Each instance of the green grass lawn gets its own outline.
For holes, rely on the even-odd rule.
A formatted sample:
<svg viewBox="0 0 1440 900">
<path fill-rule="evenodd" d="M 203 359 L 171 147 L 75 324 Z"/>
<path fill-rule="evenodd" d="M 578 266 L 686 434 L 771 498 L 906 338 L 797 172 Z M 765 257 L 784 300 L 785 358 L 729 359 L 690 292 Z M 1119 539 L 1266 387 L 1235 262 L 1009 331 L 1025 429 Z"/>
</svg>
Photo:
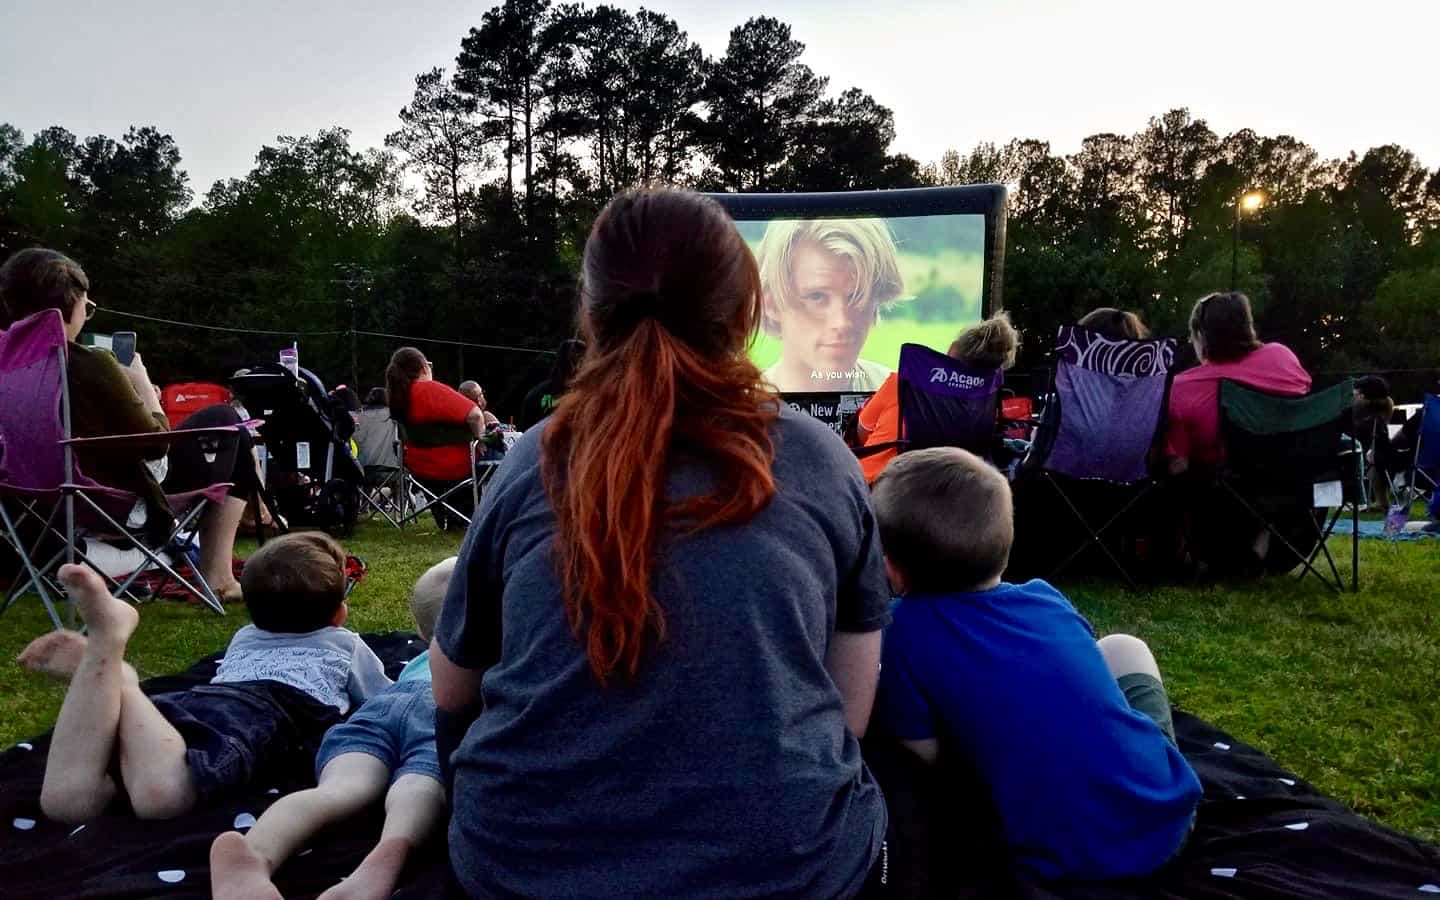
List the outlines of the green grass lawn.
<svg viewBox="0 0 1440 900">
<path fill-rule="evenodd" d="M 1127 631 L 1145 638 L 1157 652 L 1175 703 L 1262 749 L 1362 814 L 1430 840 L 1440 840 L 1440 707 L 1435 694 L 1440 667 L 1440 544 L 1362 542 L 1361 593 L 1333 595 L 1315 581 L 1280 577 L 1241 587 L 1165 588 L 1133 594 L 1110 583 L 1080 582 L 1060 584 L 1101 632 Z M 409 628 L 405 600 L 409 586 L 427 566 L 457 550 L 460 536 L 415 527 L 402 535 L 387 526 L 366 525 L 347 543 L 371 568 L 352 596 L 350 625 L 362 631 Z M 200 657 L 223 648 L 231 633 L 246 621 L 242 608 L 222 618 L 192 605 L 164 602 L 146 605 L 129 656 L 144 677 L 178 671 Z M 29 597 L 0 620 L 0 748 L 51 725 L 63 693 L 57 686 L 20 670 L 12 661 L 24 644 L 47 626 L 38 602 Z"/>
</svg>

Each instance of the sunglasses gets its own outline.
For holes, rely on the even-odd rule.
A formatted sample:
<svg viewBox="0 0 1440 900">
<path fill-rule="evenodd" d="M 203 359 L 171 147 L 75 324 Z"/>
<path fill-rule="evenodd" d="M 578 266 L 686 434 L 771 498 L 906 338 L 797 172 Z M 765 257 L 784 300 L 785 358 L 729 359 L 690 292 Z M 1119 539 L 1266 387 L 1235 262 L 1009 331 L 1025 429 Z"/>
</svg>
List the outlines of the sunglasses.
<svg viewBox="0 0 1440 900">
<path fill-rule="evenodd" d="M 93 318 L 98 308 L 98 304 L 94 301 L 88 298 L 84 300 L 84 307 L 85 311 L 84 318 L 86 322 Z"/>
</svg>

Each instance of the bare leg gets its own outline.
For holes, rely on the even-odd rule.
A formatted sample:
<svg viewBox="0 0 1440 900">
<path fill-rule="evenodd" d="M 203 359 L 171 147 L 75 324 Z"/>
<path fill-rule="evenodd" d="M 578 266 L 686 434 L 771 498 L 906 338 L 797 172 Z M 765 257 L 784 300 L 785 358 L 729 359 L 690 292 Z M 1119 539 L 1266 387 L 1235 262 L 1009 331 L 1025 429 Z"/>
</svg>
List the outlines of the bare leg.
<svg viewBox="0 0 1440 900">
<path fill-rule="evenodd" d="M 318 787 L 287 795 L 267 809 L 246 836 L 231 831 L 218 836 L 210 849 L 212 893 L 217 900 L 245 900 L 249 898 L 275 898 L 280 896 L 270 881 L 276 869 L 318 831 L 365 808 L 381 798 L 390 777 L 390 771 L 382 761 L 366 753 L 345 753 L 328 762 L 321 774 Z"/>
<path fill-rule="evenodd" d="M 200 571 L 221 602 L 235 602 L 241 598 L 240 587 L 233 574 L 233 550 L 247 502 L 241 498 L 227 496 L 223 503 L 210 505 L 201 516 L 200 529 Z"/>
<path fill-rule="evenodd" d="M 136 815 L 143 819 L 166 819 L 181 815 L 193 808 L 197 799 L 195 784 L 186 756 L 187 748 L 184 739 L 141 690 L 133 669 L 129 669 L 124 685 L 118 735 L 121 777 Z"/>
<path fill-rule="evenodd" d="M 1125 634 L 1113 634 L 1100 639 L 1097 644 L 1106 662 L 1112 677 L 1118 679 L 1128 674 L 1146 674 L 1162 681 L 1158 665 L 1148 646 L 1141 639 Z"/>
<path fill-rule="evenodd" d="M 380 841 L 350 876 L 320 895 L 320 900 L 382 900 L 390 896 L 411 852 L 425 841 L 445 815 L 445 794 L 440 782 L 428 776 L 409 773 L 400 777 L 386 795 L 386 816 Z"/>
<path fill-rule="evenodd" d="M 120 726 L 123 694 L 126 681 L 134 678 L 133 670 L 127 673 L 123 660 L 126 645 L 138 622 L 138 612 L 126 603 L 109 595 L 99 575 L 85 566 L 69 565 L 60 568 L 58 577 L 73 599 L 90 632 L 58 716 L 42 782 L 40 806 L 47 817 L 68 824 L 79 824 L 97 817 L 113 799 L 117 788 L 108 771 Z M 35 647 L 34 643 L 22 653 L 22 659 Z"/>
</svg>

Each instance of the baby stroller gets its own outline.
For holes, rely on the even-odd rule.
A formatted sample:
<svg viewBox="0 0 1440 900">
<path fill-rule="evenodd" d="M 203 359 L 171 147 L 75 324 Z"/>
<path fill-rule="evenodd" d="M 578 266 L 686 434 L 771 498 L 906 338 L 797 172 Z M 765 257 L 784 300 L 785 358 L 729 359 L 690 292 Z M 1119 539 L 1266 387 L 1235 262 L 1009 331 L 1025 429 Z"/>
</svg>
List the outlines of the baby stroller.
<svg viewBox="0 0 1440 900">
<path fill-rule="evenodd" d="M 231 379 L 230 385 L 250 414 L 264 421 L 259 427 L 259 443 L 263 445 L 265 482 L 280 515 L 293 525 L 302 525 L 348 535 L 355 526 L 365 474 L 348 447 L 355 425 L 349 413 L 330 398 L 319 378 L 303 367 L 296 376 L 277 363 L 260 364 Z"/>
</svg>

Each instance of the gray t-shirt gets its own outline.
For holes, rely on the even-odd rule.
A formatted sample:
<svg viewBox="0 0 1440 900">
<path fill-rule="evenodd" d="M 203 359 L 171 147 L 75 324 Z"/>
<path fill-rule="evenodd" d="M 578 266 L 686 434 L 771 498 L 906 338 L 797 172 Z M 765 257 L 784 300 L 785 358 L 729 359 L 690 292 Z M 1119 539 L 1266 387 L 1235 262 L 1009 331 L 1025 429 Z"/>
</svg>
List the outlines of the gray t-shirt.
<svg viewBox="0 0 1440 900">
<path fill-rule="evenodd" d="M 343 715 L 391 683 L 384 671 L 383 663 L 355 632 L 339 627 L 327 627 L 307 633 L 275 633 L 246 624 L 234 635 L 212 681 L 217 684 L 269 680 L 287 684 L 336 709 Z"/>
<path fill-rule="evenodd" d="M 482 682 L 485 707 L 454 755 L 456 782 L 450 837 L 455 872 L 472 894 L 496 897 L 847 897 L 859 890 L 879 850 L 887 824 L 883 800 L 844 721 L 841 698 L 823 663 L 835 631 L 873 632 L 886 624 L 888 593 L 868 491 L 852 454 L 824 424 L 784 408 L 774 428 L 776 496 L 748 523 L 662 537 L 654 586 L 667 626 L 664 639 L 648 649 L 634 682 L 618 676 L 603 690 L 590 673 L 582 646 L 568 627 L 552 552 L 554 519 L 539 473 L 541 426 L 527 433 L 504 461 L 469 532 L 435 634 L 449 660 L 467 668 L 488 669 Z M 672 499 L 710 491 L 715 479 L 704 464 L 681 457 L 672 462 L 667 491 Z"/>
</svg>

